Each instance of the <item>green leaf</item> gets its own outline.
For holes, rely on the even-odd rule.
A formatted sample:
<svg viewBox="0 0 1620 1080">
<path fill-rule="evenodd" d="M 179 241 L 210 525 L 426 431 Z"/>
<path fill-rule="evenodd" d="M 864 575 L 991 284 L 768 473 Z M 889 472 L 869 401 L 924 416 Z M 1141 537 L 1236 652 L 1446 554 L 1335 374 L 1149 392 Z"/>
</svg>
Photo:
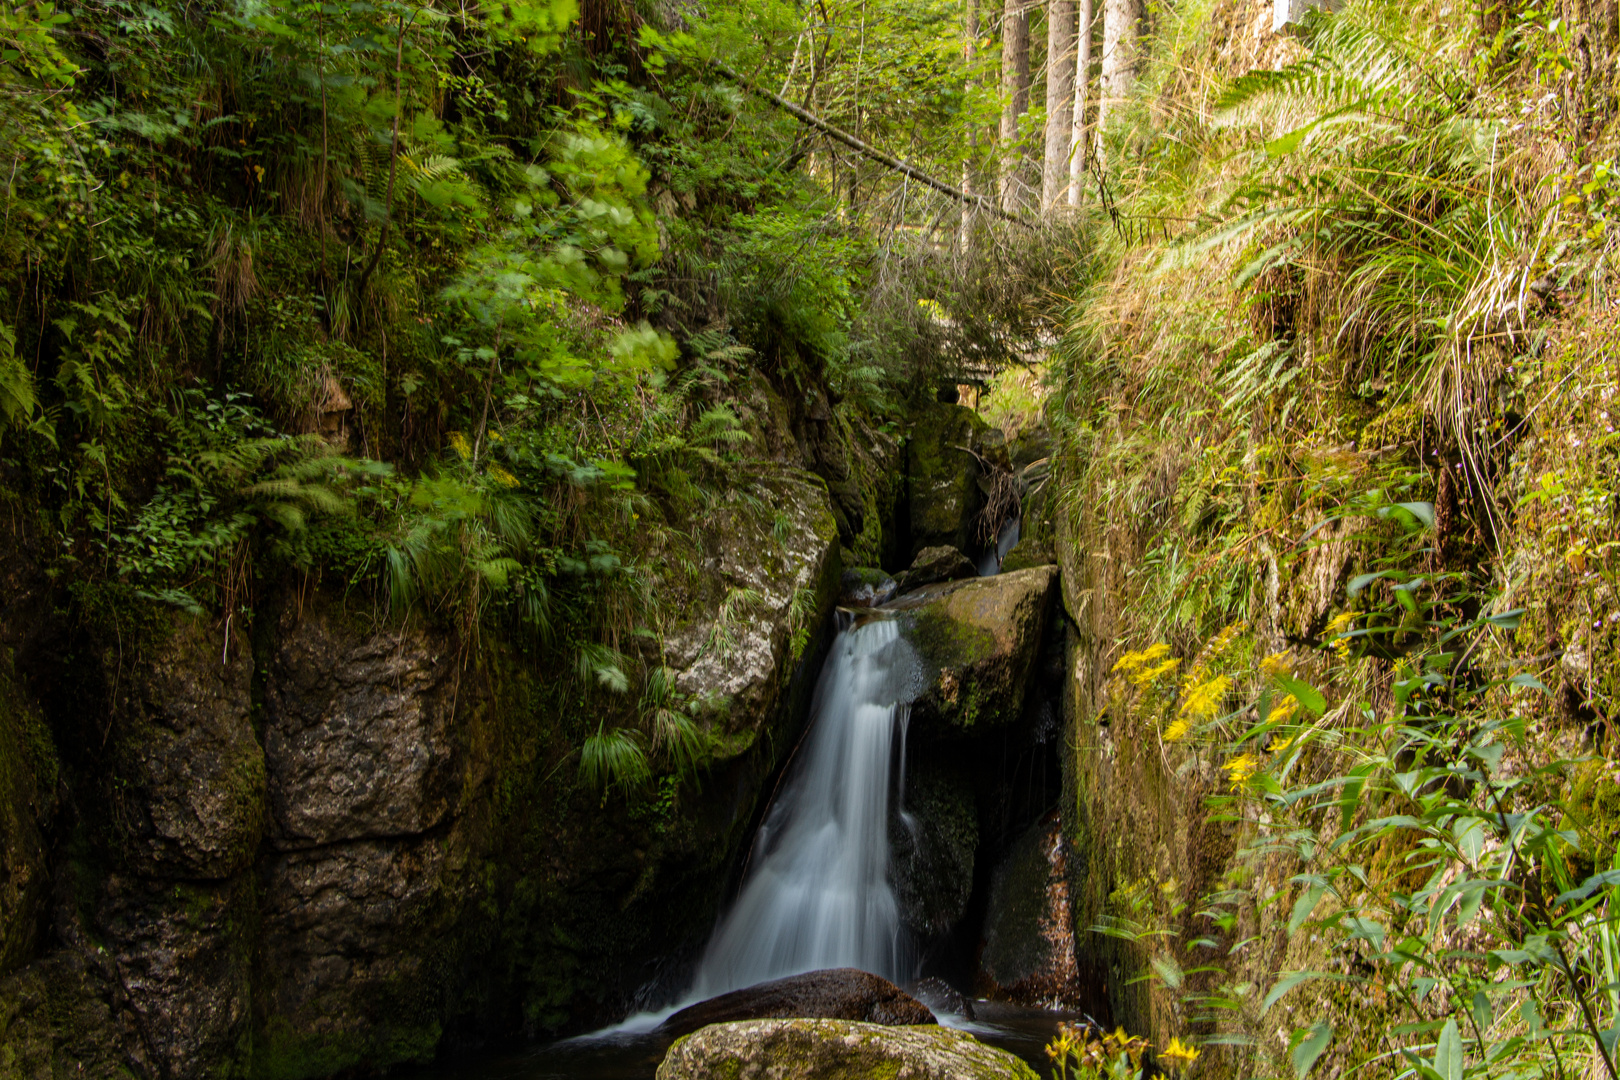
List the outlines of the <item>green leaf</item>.
<svg viewBox="0 0 1620 1080">
<path fill-rule="evenodd" d="M 1300 704 L 1314 715 L 1321 716 L 1326 709 L 1326 699 L 1316 688 L 1303 681 L 1288 675 L 1278 675 L 1275 680 L 1281 688 L 1295 698 Z"/>
<path fill-rule="evenodd" d="M 1151 960 L 1152 967 L 1169 989 L 1179 990 L 1183 984 L 1184 978 L 1181 968 L 1172 958 L 1164 957 L 1156 957 Z"/>
<path fill-rule="evenodd" d="M 1309 1074 L 1322 1054 L 1328 1046 L 1332 1036 L 1332 1027 L 1324 1019 L 1316 1023 L 1293 1047 L 1290 1057 L 1296 1076 L 1301 1080 Z"/>
<path fill-rule="evenodd" d="M 1325 891 L 1325 885 L 1314 885 L 1307 888 L 1295 902 L 1289 921 L 1287 931 L 1289 935 L 1293 935 L 1309 918 Z"/>
<path fill-rule="evenodd" d="M 1389 575 L 1391 571 L 1386 570 L 1377 572 L 1360 574 L 1351 579 L 1346 590 L 1347 596 L 1354 598 L 1365 589 L 1368 585 Z"/>
<path fill-rule="evenodd" d="M 1442 1080 L 1463 1080 L 1464 1072 L 1464 1051 L 1459 1029 L 1455 1019 L 1450 1019 L 1446 1024 L 1439 1037 L 1432 1067 Z"/>
</svg>

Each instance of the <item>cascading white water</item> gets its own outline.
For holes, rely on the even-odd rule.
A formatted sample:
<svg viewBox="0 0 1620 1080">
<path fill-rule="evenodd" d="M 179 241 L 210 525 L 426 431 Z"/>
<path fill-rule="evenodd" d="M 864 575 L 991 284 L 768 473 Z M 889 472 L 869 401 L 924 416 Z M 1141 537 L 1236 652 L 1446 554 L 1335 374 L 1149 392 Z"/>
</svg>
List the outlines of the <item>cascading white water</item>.
<svg viewBox="0 0 1620 1080">
<path fill-rule="evenodd" d="M 697 1000 L 771 979 L 823 968 L 855 967 L 893 979 L 901 977 L 899 908 L 888 876 L 891 781 L 897 730 L 903 728 L 915 668 L 914 653 L 892 620 L 874 619 L 841 628 L 825 663 L 812 706 L 811 727 L 779 797 L 773 803 L 757 835 L 741 893 L 706 948 L 689 1000 Z"/>
</svg>

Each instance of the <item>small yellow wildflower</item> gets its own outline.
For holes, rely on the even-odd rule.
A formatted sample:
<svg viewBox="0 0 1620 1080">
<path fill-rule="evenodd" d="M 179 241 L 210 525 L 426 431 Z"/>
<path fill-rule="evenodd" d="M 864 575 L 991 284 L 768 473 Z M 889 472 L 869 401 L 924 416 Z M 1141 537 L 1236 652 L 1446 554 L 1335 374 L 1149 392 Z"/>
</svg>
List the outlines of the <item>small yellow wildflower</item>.
<svg viewBox="0 0 1620 1080">
<path fill-rule="evenodd" d="M 1355 611 L 1344 611 L 1333 617 L 1324 629 L 1323 635 L 1341 659 L 1349 660 L 1350 640 L 1346 635 L 1357 615 Z"/>
<path fill-rule="evenodd" d="M 1269 676 L 1274 676 L 1291 673 L 1292 668 L 1289 652 L 1285 650 L 1267 656 L 1261 660 L 1261 669 Z"/>
<path fill-rule="evenodd" d="M 1297 710 L 1299 702 L 1291 695 L 1286 695 L 1269 712 L 1265 720 L 1266 724 L 1283 723 L 1291 719 Z"/>
<path fill-rule="evenodd" d="M 1224 699 L 1231 683 L 1230 677 L 1223 675 L 1219 675 L 1196 685 L 1184 686 L 1184 697 L 1178 712 L 1178 716 L 1207 720 L 1214 719 Z"/>
<path fill-rule="evenodd" d="M 1167 644 L 1161 642 L 1150 646 L 1145 650 L 1138 652 L 1128 651 L 1121 656 L 1112 669 L 1113 673 L 1123 673 L 1130 675 L 1155 662 L 1169 653 L 1170 649 Z"/>
<path fill-rule="evenodd" d="M 464 461 L 471 457 L 471 446 L 463 433 L 458 431 L 450 433 L 449 440 L 450 446 Z"/>
<path fill-rule="evenodd" d="M 1187 735 L 1190 729 L 1190 722 L 1183 717 L 1179 717 L 1170 724 L 1165 733 L 1165 740 L 1169 742 L 1178 742 Z"/>
<path fill-rule="evenodd" d="M 1166 1060 L 1189 1065 L 1197 1059 L 1200 1052 L 1196 1049 L 1184 1043 L 1177 1037 L 1173 1037 L 1160 1056 Z"/>
<path fill-rule="evenodd" d="M 520 481 L 514 475 L 500 466 L 491 464 L 488 469 L 488 473 L 492 479 L 503 487 L 514 488 L 520 485 Z"/>
<path fill-rule="evenodd" d="M 1235 792 L 1241 791 L 1258 770 L 1259 762 L 1253 755 L 1246 753 L 1225 763 L 1223 767 L 1228 771 L 1231 790 Z"/>
</svg>

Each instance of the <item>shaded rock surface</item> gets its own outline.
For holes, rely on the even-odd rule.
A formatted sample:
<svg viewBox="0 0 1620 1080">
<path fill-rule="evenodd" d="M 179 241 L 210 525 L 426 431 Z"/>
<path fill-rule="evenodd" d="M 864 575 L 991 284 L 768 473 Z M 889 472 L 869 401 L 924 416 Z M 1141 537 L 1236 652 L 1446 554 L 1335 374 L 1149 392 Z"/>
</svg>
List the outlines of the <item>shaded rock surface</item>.
<svg viewBox="0 0 1620 1080">
<path fill-rule="evenodd" d="M 882 570 L 869 567 L 857 567 L 844 570 L 840 580 L 839 605 L 849 607 L 874 607 L 886 602 L 894 596 L 896 591 L 896 581 Z"/>
<path fill-rule="evenodd" d="M 878 976 L 851 967 L 811 972 L 771 981 L 720 995 L 677 1012 L 667 1019 L 660 1029 L 674 1035 L 684 1035 L 709 1025 L 748 1020 L 780 1018 L 817 1018 L 856 1021 L 885 1026 L 933 1024 L 936 1020 L 928 1008 L 894 984 Z"/>
<path fill-rule="evenodd" d="M 121 862 L 129 869 L 145 875 L 216 879 L 228 877 L 244 869 L 255 855 L 264 824 L 266 788 L 265 760 L 252 727 L 250 689 L 253 656 L 239 643 L 233 651 L 205 621 L 185 616 L 175 618 L 160 643 L 141 656 L 122 684 L 114 725 L 113 813 Z"/>
<path fill-rule="evenodd" d="M 910 993 L 937 1015 L 943 1014 L 973 1019 L 975 1014 L 972 1001 L 942 979 L 932 976 L 921 979 L 907 988 Z"/>
<path fill-rule="evenodd" d="M 987 997 L 1047 1008 L 1076 1008 L 1084 1001 L 1077 963 L 1068 882 L 1067 845 L 1056 810 L 1025 832 L 995 872 L 986 917 L 977 991 Z"/>
<path fill-rule="evenodd" d="M 55 775 L 40 775 L 54 770 L 54 750 L 48 733 L 39 719 L 19 697 L 8 677 L 0 680 L 0 975 L 29 960 L 40 936 L 50 892 L 48 854 L 44 834 L 54 807 Z"/>
<path fill-rule="evenodd" d="M 972 544 L 974 521 L 984 505 L 985 497 L 979 487 L 980 469 L 977 458 L 968 451 L 979 449 L 991 430 L 982 418 L 964 406 L 935 402 L 923 407 L 914 419 L 907 440 L 907 492 L 912 556 L 926 548 L 943 545 L 965 550 Z"/>
<path fill-rule="evenodd" d="M 839 1020 L 785 1019 L 748 1021 L 709 1026 L 676 1042 L 658 1068 L 657 1080 L 708 1080 L 712 1077 L 745 1080 L 863 1080 L 872 1076 L 895 1080 L 1035 1080 L 1036 1074 L 1022 1061 L 1006 1051 L 983 1045 L 966 1032 L 935 1026 L 900 1028 Z"/>
<path fill-rule="evenodd" d="M 973 889 L 975 850 L 980 840 L 972 781 L 963 769 L 924 759 L 907 770 L 903 813 L 895 816 L 890 827 L 890 873 L 904 924 L 915 934 L 924 939 L 948 933 L 965 915 Z"/>
<path fill-rule="evenodd" d="M 447 641 L 413 626 L 370 633 L 346 624 L 349 618 L 332 609 L 297 610 L 289 605 L 281 614 L 281 636 L 266 684 L 265 752 L 271 784 L 275 844 L 283 848 L 307 847 L 348 840 L 420 833 L 442 821 L 459 794 L 451 726 L 457 688 L 453 648 Z"/>
<path fill-rule="evenodd" d="M 1056 593 L 1058 578 L 1056 567 L 1041 567 L 989 577 L 925 586 L 891 603 L 888 608 L 900 611 L 926 671 L 926 687 L 912 705 L 912 730 L 926 737 L 969 734 L 1014 723 L 1021 715 L 1029 680 Z"/>
<path fill-rule="evenodd" d="M 911 566 L 895 577 L 895 593 L 903 593 L 924 585 L 976 577 L 978 572 L 972 561 L 957 548 L 948 546 L 936 546 L 921 550 L 913 560 Z"/>
</svg>

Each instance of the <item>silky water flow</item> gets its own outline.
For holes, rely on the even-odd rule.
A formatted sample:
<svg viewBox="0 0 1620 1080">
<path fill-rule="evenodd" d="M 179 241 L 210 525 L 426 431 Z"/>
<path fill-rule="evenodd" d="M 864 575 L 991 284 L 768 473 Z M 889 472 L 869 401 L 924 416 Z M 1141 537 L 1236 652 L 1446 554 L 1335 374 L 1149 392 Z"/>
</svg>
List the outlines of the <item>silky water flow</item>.
<svg viewBox="0 0 1620 1080">
<path fill-rule="evenodd" d="M 740 894 L 714 934 L 702 958 L 688 1000 L 697 1000 L 771 979 L 824 968 L 855 967 L 892 979 L 904 978 L 899 908 L 888 874 L 890 809 L 904 762 L 897 762 L 918 666 L 913 651 L 893 619 L 839 613 L 845 622 L 832 646 L 814 697 L 811 725 L 782 790 L 769 809 L 755 839 Z"/>
</svg>

